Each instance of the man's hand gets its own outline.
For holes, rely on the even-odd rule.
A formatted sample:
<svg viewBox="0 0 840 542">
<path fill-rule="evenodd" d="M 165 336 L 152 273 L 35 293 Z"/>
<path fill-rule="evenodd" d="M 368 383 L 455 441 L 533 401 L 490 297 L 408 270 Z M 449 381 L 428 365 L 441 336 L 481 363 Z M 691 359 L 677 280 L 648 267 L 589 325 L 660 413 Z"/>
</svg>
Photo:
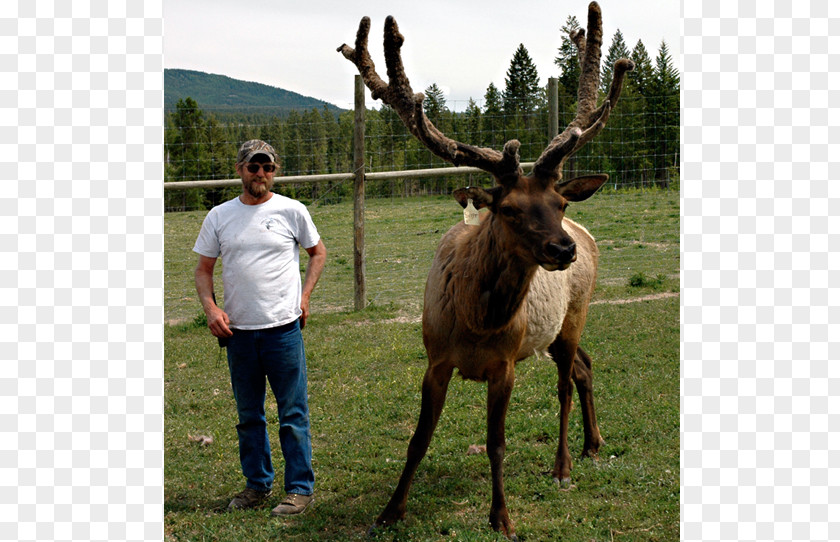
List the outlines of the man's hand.
<svg viewBox="0 0 840 542">
<path fill-rule="evenodd" d="M 203 309 L 207 317 L 208 326 L 212 334 L 219 338 L 225 338 L 234 335 L 229 326 L 230 320 L 227 314 L 216 305 L 213 287 L 213 270 L 217 259 L 201 255 L 195 270 L 195 280 L 197 293 Z"/>
<path fill-rule="evenodd" d="M 213 335 L 220 338 L 232 337 L 233 333 L 229 326 L 230 321 L 227 313 L 222 310 L 219 307 L 215 306 L 210 308 L 210 310 L 207 314 L 208 327 Z"/>
<path fill-rule="evenodd" d="M 319 240 L 315 246 L 305 249 L 310 257 L 309 261 L 307 265 L 302 287 L 300 326 L 302 330 L 305 327 L 307 318 L 309 317 L 310 311 L 309 307 L 311 294 L 320 277 L 326 262 L 326 249 L 322 240 Z"/>
</svg>

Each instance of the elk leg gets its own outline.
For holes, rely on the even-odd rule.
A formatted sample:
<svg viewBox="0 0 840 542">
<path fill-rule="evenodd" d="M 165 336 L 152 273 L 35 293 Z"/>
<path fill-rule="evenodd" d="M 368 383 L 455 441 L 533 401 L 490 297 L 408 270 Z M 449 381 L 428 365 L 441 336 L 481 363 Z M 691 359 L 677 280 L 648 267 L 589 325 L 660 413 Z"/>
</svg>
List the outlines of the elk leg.
<svg viewBox="0 0 840 542">
<path fill-rule="evenodd" d="M 492 500 L 489 519 L 493 529 L 501 532 L 513 540 L 517 540 L 505 501 L 503 474 L 503 461 L 506 447 L 505 438 L 505 420 L 514 381 L 513 363 L 504 369 L 502 374 L 488 379 L 487 422 L 487 453 L 490 461 L 492 480 Z"/>
<path fill-rule="evenodd" d="M 569 417 L 572 401 L 572 370 L 574 358 L 577 347 L 576 343 L 563 339 L 561 330 L 561 336 L 548 348 L 557 366 L 558 374 L 558 397 L 560 404 L 560 425 L 558 447 L 556 454 L 555 463 L 552 473 L 553 478 L 564 486 L 570 485 L 571 481 L 570 473 L 572 464 L 571 455 L 568 446 L 568 437 Z"/>
<path fill-rule="evenodd" d="M 572 376 L 577 389 L 581 405 L 584 429 L 584 444 L 582 456 L 595 458 L 603 441 L 597 423 L 593 392 L 592 359 L 578 346 L 574 361 Z"/>
<path fill-rule="evenodd" d="M 404 518 L 406 510 L 406 502 L 411 483 L 417 468 L 427 450 L 444 405 L 446 394 L 453 370 L 451 366 L 430 366 L 425 374 L 422 386 L 422 394 L 420 415 L 416 429 L 409 443 L 406 462 L 397 486 L 387 505 L 380 514 L 371 528 L 371 533 L 376 527 L 392 524 Z"/>
</svg>

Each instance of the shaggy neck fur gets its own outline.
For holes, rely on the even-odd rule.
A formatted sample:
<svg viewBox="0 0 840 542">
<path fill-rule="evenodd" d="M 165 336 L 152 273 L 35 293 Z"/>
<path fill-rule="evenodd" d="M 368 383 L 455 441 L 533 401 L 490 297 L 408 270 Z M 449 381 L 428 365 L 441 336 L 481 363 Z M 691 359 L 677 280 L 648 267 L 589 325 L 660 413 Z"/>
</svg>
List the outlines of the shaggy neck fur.
<svg viewBox="0 0 840 542">
<path fill-rule="evenodd" d="M 454 262 L 457 268 L 463 271 L 463 275 L 452 277 L 455 310 L 459 320 L 476 333 L 499 331 L 508 326 L 521 307 L 528 291 L 529 284 L 537 269 L 537 264 L 525 262 L 518 253 L 517 247 L 504 244 L 506 236 L 501 230 L 501 225 L 492 214 L 478 226 L 476 232 L 457 247 Z"/>
</svg>

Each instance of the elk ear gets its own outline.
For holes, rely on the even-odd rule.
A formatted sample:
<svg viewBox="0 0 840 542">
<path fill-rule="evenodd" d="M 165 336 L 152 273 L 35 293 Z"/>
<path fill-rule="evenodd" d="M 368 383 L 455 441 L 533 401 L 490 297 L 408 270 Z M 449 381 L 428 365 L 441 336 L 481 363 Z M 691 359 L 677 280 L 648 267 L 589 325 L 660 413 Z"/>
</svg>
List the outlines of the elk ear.
<svg viewBox="0 0 840 542">
<path fill-rule="evenodd" d="M 555 188 L 558 193 L 568 200 L 576 202 L 586 200 L 596 192 L 610 177 L 606 174 L 595 174 L 575 178 L 569 181 L 555 184 Z"/>
<path fill-rule="evenodd" d="M 492 205 L 502 187 L 498 186 L 489 189 L 485 189 L 478 187 L 469 187 L 457 189 L 453 192 L 453 196 L 460 205 L 465 208 L 468 203 L 468 199 L 472 199 L 474 207 L 477 209 Z"/>
</svg>

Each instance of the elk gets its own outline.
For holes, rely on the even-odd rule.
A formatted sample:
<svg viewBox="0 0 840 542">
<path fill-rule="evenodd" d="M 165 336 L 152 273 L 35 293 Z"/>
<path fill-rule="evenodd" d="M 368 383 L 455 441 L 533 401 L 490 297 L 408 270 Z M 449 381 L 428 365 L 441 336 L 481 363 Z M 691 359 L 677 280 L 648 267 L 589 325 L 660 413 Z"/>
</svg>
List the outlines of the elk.
<svg viewBox="0 0 840 542">
<path fill-rule="evenodd" d="M 584 425 L 584 456 L 595 456 L 602 442 L 595 417 L 590 357 L 578 346 L 595 284 L 598 256 L 595 240 L 583 226 L 563 217 L 568 203 L 587 200 L 608 179 L 607 175 L 589 175 L 561 183 L 563 162 L 602 130 L 620 94 L 625 73 L 635 66 L 625 58 L 615 62 L 609 95 L 597 106 L 602 35 L 600 6 L 594 1 L 589 5 L 587 30 L 579 29 L 570 36 L 578 49 L 581 69 L 576 116 L 569 125 L 551 140 L 527 176 L 519 164 L 519 140 L 506 141 L 502 151 L 453 141 L 438 130 L 423 113 L 424 94 L 413 92 L 403 67 L 400 50 L 404 40 L 393 17 L 385 18 L 384 47 L 388 84 L 377 73 L 367 47 L 370 18 L 361 19 L 354 48 L 344 44 L 337 50 L 355 64 L 374 99 L 380 99 L 397 113 L 410 132 L 437 156 L 453 164 L 477 167 L 493 176 L 496 184 L 491 188 L 469 187 L 456 190 L 453 197 L 464 207 L 472 200 L 476 208 L 487 208 L 478 226 L 460 223 L 451 228 L 440 241 L 427 279 L 422 320 L 423 340 L 429 363 L 423 379 L 420 417 L 408 447 L 406 462 L 396 489 L 370 530 L 393 523 L 404 518 L 409 487 L 420 461 L 424 457 L 443 408 L 450 380 L 456 368 L 464 379 L 488 383 L 486 448 L 491 467 L 492 497 L 489 519 L 492 528 L 516 540 L 506 503 L 503 481 L 503 459 L 505 451 L 505 419 L 514 382 L 514 364 L 538 352 L 548 352 L 558 368 L 557 390 L 561 412 L 558 444 L 552 476 L 562 484 L 569 484 L 572 462 L 567 442 L 573 379 L 580 395 Z"/>
</svg>

